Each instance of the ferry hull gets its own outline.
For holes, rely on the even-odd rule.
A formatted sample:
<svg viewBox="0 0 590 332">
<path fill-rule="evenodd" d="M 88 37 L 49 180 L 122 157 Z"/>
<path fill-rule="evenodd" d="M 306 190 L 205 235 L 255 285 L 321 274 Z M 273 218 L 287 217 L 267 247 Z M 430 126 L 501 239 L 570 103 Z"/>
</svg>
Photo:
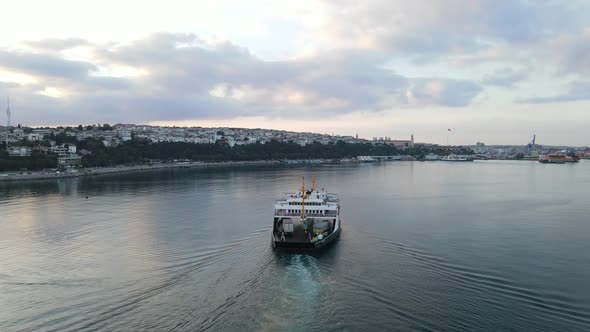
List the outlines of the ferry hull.
<svg viewBox="0 0 590 332">
<path fill-rule="evenodd" d="M 315 250 L 324 248 L 328 246 L 338 239 L 341 231 L 341 227 L 338 227 L 335 231 L 322 240 L 314 243 L 308 242 L 293 242 L 295 241 L 284 242 L 276 238 L 274 232 L 272 235 L 272 242 L 273 248 L 277 249 L 294 250 Z"/>
<path fill-rule="evenodd" d="M 566 162 L 562 160 L 539 160 L 540 163 L 547 164 L 565 164 Z"/>
</svg>

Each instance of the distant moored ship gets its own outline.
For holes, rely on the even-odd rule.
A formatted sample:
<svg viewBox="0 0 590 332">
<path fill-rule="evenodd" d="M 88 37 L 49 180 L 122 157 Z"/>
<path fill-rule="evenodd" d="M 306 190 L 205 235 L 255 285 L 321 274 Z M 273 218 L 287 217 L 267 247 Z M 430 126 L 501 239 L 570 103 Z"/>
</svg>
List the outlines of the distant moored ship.
<svg viewBox="0 0 590 332">
<path fill-rule="evenodd" d="M 323 247 L 332 242 L 338 237 L 341 230 L 341 222 L 339 217 L 340 207 L 339 198 L 334 194 L 329 193 L 324 189 L 316 190 L 315 185 L 315 178 L 311 189 L 306 189 L 304 178 L 301 190 L 297 192 L 288 194 L 282 199 L 275 202 L 272 238 L 274 248 L 314 249 Z"/>
<path fill-rule="evenodd" d="M 441 159 L 442 161 L 461 162 L 470 162 L 474 160 L 473 158 L 464 156 L 461 156 L 453 154 L 449 154 Z"/>
<path fill-rule="evenodd" d="M 574 163 L 579 161 L 579 159 L 576 155 L 572 155 L 563 153 L 550 153 L 552 154 L 540 155 L 539 157 L 539 161 L 540 163 L 561 164 L 570 163 Z"/>
</svg>

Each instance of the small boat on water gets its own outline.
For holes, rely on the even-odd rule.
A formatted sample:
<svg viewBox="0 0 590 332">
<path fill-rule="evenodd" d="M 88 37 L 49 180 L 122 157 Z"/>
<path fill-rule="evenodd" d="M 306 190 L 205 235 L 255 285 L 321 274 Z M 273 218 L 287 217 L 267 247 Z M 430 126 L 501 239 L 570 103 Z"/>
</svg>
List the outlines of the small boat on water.
<svg viewBox="0 0 590 332">
<path fill-rule="evenodd" d="M 443 161 L 460 162 L 472 162 L 474 159 L 470 157 L 463 156 L 452 154 L 450 154 L 439 160 Z"/>
<path fill-rule="evenodd" d="M 303 177 L 303 184 L 300 191 L 288 194 L 283 198 L 275 202 L 272 241 L 273 247 L 278 248 L 305 249 L 317 249 L 322 248 L 331 243 L 339 236 L 341 229 L 341 222 L 339 217 L 340 205 L 338 196 L 328 192 L 324 189 L 319 190 L 315 189 L 315 178 L 311 189 L 305 189 L 305 182 Z"/>
<path fill-rule="evenodd" d="M 361 160 L 354 158 L 343 158 L 338 161 L 342 164 L 356 164 L 361 162 Z"/>
<path fill-rule="evenodd" d="M 376 162 L 377 160 L 370 156 L 359 156 L 358 155 L 357 160 L 364 163 L 372 162 Z"/>
<path fill-rule="evenodd" d="M 575 163 L 579 161 L 579 158 L 575 155 L 568 154 L 562 153 L 550 153 L 552 154 L 540 155 L 539 157 L 539 161 L 540 163 L 551 164 L 556 164 Z"/>
</svg>

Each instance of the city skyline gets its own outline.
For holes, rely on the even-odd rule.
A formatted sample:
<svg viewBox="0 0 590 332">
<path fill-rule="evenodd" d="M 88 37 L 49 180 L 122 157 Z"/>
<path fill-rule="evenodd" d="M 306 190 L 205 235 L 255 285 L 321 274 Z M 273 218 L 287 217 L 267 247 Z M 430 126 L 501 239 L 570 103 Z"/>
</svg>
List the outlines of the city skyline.
<svg viewBox="0 0 590 332">
<path fill-rule="evenodd" d="M 358 134 L 348 135 L 337 132 L 301 131 L 262 127 L 201 126 L 164 126 L 151 124 L 131 123 L 102 123 L 90 124 L 86 123 L 84 124 L 67 124 L 43 126 L 29 126 L 23 125 L 22 128 L 32 128 L 34 132 L 48 128 L 54 130 L 59 129 L 62 131 L 69 128 L 75 130 L 77 129 L 82 131 L 92 130 L 99 133 L 111 135 L 111 131 L 100 131 L 103 130 L 111 130 L 117 127 L 126 127 L 137 128 L 150 127 L 154 129 L 171 130 L 202 130 L 206 131 L 217 130 L 242 131 L 253 132 L 257 131 L 264 132 L 275 132 L 289 134 L 299 134 L 304 136 L 309 135 L 306 142 L 309 143 L 314 141 L 313 137 L 322 137 L 323 144 L 329 141 L 334 142 L 339 139 L 344 139 L 346 143 L 365 142 L 414 142 L 414 134 L 413 132 L 407 137 L 378 136 L 368 137 L 359 136 Z M 534 133 L 532 138 L 528 143 L 516 142 L 505 144 L 497 144 L 493 142 L 482 142 L 478 141 L 465 144 L 453 143 L 451 135 L 452 131 L 449 127 L 446 131 L 448 135 L 445 144 L 434 142 L 420 141 L 416 141 L 417 144 L 432 144 L 440 146 L 477 146 L 481 144 L 491 146 L 520 146 L 535 145 L 536 136 Z M 588 145 L 566 145 L 552 144 L 549 142 L 538 143 L 537 141 L 536 145 L 542 146 L 555 147 L 588 148 Z M 189 140 L 185 142 L 196 143 L 212 143 L 215 141 L 193 141 Z M 0 142 L 2 138 L 2 131 L 7 131 L 7 127 L 0 125 Z M 20 124 L 11 127 L 17 129 Z M 110 129 L 104 129 L 107 125 L 111 127 Z"/>
<path fill-rule="evenodd" d="M 474 144 L 478 141 L 494 144 L 526 144 L 535 133 L 547 145 L 588 146 L 590 91 L 589 71 L 590 20 L 584 15 L 590 4 L 578 0 L 566 3 L 517 1 L 499 3 L 495 1 L 389 1 L 373 0 L 358 6 L 351 2 L 311 1 L 293 3 L 256 1 L 239 3 L 223 1 L 212 4 L 184 1 L 168 1 L 165 5 L 107 1 L 91 8 L 73 1 L 56 1 L 49 4 L 24 1 L 5 5 L 8 15 L 0 23 L 0 96 L 9 96 L 13 122 L 31 126 L 89 123 L 143 123 L 152 125 L 257 128 L 339 134 L 369 138 L 387 136 L 404 139 L 414 132 L 426 142 L 446 144 L 447 128 L 453 128 L 452 144 Z M 1 124 L 7 123 L 6 115 L 2 113 Z"/>
</svg>

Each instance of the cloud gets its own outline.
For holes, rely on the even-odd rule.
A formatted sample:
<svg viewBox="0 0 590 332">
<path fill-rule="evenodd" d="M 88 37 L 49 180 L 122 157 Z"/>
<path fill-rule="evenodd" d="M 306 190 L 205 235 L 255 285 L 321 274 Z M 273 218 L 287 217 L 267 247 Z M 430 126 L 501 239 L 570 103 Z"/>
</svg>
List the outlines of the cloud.
<svg viewBox="0 0 590 332">
<path fill-rule="evenodd" d="M 79 46 L 89 45 L 87 41 L 81 38 L 74 38 L 60 39 L 54 38 L 56 39 L 47 39 L 36 41 L 28 41 L 24 43 L 25 45 L 38 50 L 45 51 L 51 51 L 55 52 L 70 49 Z"/>
<path fill-rule="evenodd" d="M 578 33 L 570 34 L 565 34 L 548 42 L 547 48 L 545 50 L 547 57 L 551 58 L 558 64 L 561 73 L 569 73 L 586 75 L 590 74 L 590 25 Z"/>
<path fill-rule="evenodd" d="M 519 70 L 515 70 L 511 68 L 507 67 L 495 71 L 491 74 L 487 75 L 482 79 L 481 83 L 485 85 L 489 85 L 507 88 L 511 88 L 515 86 L 515 82 L 516 83 L 525 79 L 528 77 L 528 70 L 523 69 Z"/>
<path fill-rule="evenodd" d="M 39 54 L 22 51 L 14 51 L 0 50 L 0 68 L 17 72 L 29 74 L 35 76 L 39 76 L 65 78 L 69 79 L 84 78 L 91 71 L 98 68 L 90 63 L 79 61 L 67 60 L 57 55 Z"/>
<path fill-rule="evenodd" d="M 324 118 L 354 112 L 376 112 L 409 106 L 418 107 L 434 105 L 454 107 L 466 106 L 481 90 L 480 86 L 468 80 L 418 78 L 404 77 L 380 65 L 388 60 L 385 53 L 362 50 L 329 50 L 306 57 L 276 61 L 265 61 L 250 53 L 248 49 L 230 42 L 207 42 L 191 34 L 158 33 L 128 44 L 93 44 L 89 42 L 75 41 L 92 48 L 91 57 L 84 61 L 68 60 L 54 53 L 50 54 L 2 51 L 0 57 L 3 67 L 35 76 L 38 82 L 8 89 L 9 93 L 21 102 L 20 115 L 28 121 L 37 123 L 126 121 L 137 122 L 165 120 L 220 119 L 249 116 L 261 116 L 293 119 L 303 117 Z M 107 76 L 108 72 L 116 72 L 119 67 L 140 75 Z M 410 103 L 407 97 L 408 91 L 412 96 Z"/>
<path fill-rule="evenodd" d="M 434 60 L 441 56 L 477 52 L 492 47 L 499 43 L 508 44 L 520 47 L 527 47 L 555 37 L 566 31 L 571 31 L 583 25 L 584 18 L 578 18 L 576 14 L 576 0 L 569 6 L 548 1 L 538 1 L 534 2 L 523 0 L 506 1 L 488 0 L 473 1 L 451 0 L 418 0 L 414 1 L 396 0 L 367 0 L 361 4 L 351 0 L 346 1 L 324 0 L 320 22 L 312 26 L 313 31 L 321 36 L 326 44 L 363 48 L 380 49 L 419 56 L 422 60 L 427 59 Z"/>
<path fill-rule="evenodd" d="M 543 103 L 571 102 L 575 101 L 590 100 L 590 80 L 580 80 L 569 83 L 569 84 L 567 93 L 559 95 L 547 97 L 536 97 L 517 99 L 516 102 L 521 103 L 530 103 L 534 104 Z"/>
<path fill-rule="evenodd" d="M 453 107 L 460 107 L 468 105 L 472 100 L 476 96 L 482 91 L 482 87 L 472 81 L 443 79 L 422 79 L 416 81 L 412 86 L 407 89 L 406 96 L 408 104 L 418 106 L 433 105 Z"/>
</svg>

